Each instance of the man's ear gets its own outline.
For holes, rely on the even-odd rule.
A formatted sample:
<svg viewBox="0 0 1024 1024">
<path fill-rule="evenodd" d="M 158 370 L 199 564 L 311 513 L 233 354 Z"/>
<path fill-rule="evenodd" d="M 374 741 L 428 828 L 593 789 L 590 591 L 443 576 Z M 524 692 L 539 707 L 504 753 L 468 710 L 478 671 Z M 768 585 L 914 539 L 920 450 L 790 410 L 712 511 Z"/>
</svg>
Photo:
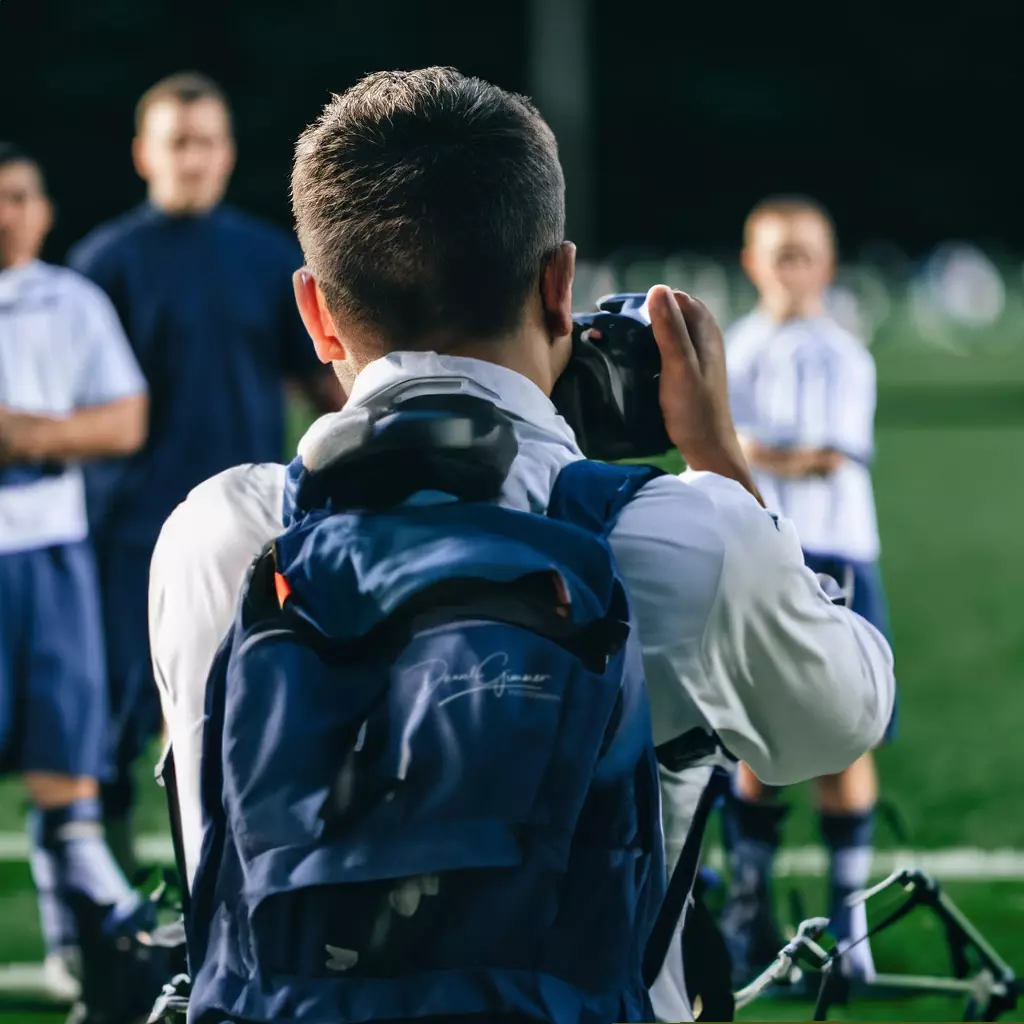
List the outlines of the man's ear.
<svg viewBox="0 0 1024 1024">
<path fill-rule="evenodd" d="M 44 235 L 48 236 L 55 225 L 58 215 L 58 211 L 55 203 L 51 197 L 45 196 L 45 222 Z"/>
<path fill-rule="evenodd" d="M 229 135 L 227 144 L 229 151 L 227 174 L 230 177 L 234 172 L 237 162 L 237 144 L 233 135 Z"/>
<path fill-rule="evenodd" d="M 752 268 L 753 264 L 753 253 L 748 247 L 744 246 L 740 253 L 739 261 L 741 266 L 749 280 L 753 280 Z"/>
<path fill-rule="evenodd" d="M 575 270 L 576 246 L 570 242 L 564 242 L 547 257 L 541 273 L 540 288 L 545 324 L 552 342 L 572 334 L 572 287 Z"/>
<path fill-rule="evenodd" d="M 141 137 L 137 135 L 132 139 L 131 149 L 133 165 L 138 176 L 144 181 L 148 181 L 149 177 L 149 171 L 145 153 L 145 149 L 143 141 Z"/>
<path fill-rule="evenodd" d="M 834 283 L 838 262 L 838 255 L 834 250 L 829 254 L 828 259 L 826 273 L 826 280 L 830 285 Z"/>
<path fill-rule="evenodd" d="M 303 322 L 312 340 L 319 359 L 326 364 L 341 362 L 346 359 L 346 350 L 340 339 L 332 317 L 326 305 L 321 291 L 311 273 L 305 268 L 301 268 L 293 274 L 293 284 L 296 301 Z"/>
</svg>

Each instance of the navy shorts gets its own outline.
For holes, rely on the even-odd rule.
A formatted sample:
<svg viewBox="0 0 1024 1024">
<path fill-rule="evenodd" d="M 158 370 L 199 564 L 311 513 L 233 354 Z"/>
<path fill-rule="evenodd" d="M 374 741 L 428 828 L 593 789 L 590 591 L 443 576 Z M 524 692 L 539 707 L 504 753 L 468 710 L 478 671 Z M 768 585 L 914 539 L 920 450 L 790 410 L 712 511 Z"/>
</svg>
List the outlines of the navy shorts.
<svg viewBox="0 0 1024 1024">
<path fill-rule="evenodd" d="M 80 777 L 105 778 L 107 767 L 107 714 L 106 675 L 98 585 L 94 556 L 87 542 L 0 554 L 0 772 L 50 772 Z"/>
<path fill-rule="evenodd" d="M 110 756 L 117 774 L 128 769 L 160 730 L 162 719 L 159 696 L 153 677 L 148 632 L 148 585 L 153 546 L 147 544 L 107 542 L 99 541 L 97 546 L 109 685 L 110 725 Z"/>
<path fill-rule="evenodd" d="M 844 589 L 852 589 L 852 600 L 848 606 L 873 625 L 884 635 L 891 645 L 892 641 L 888 606 L 880 572 L 876 562 L 859 562 L 832 556 L 804 552 L 805 564 L 815 572 L 829 575 Z M 884 737 L 884 743 L 892 740 L 896 734 L 898 704 L 897 700 Z"/>
</svg>

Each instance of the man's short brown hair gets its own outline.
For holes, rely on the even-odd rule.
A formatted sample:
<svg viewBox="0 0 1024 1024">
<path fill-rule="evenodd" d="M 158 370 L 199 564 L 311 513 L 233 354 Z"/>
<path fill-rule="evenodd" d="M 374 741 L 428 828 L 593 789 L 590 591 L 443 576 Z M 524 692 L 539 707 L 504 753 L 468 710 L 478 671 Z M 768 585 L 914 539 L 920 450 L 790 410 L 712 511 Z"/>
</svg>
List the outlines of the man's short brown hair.
<svg viewBox="0 0 1024 1024">
<path fill-rule="evenodd" d="M 292 198 L 299 242 L 330 308 L 376 330 L 390 349 L 499 337 L 517 327 L 529 291 L 538 288 L 544 258 L 562 243 L 564 230 L 564 181 L 553 134 L 530 100 L 449 68 L 433 67 L 414 71 L 373 73 L 331 101 L 298 141 L 292 177 Z"/>
<path fill-rule="evenodd" d="M 135 127 L 137 133 L 141 132 L 147 114 L 151 107 L 160 102 L 171 100 L 181 103 L 188 104 L 207 99 L 216 100 L 222 105 L 230 118 L 230 106 L 226 94 L 217 83 L 207 76 L 195 71 L 184 71 L 169 76 L 157 82 L 144 93 L 137 103 L 135 113 Z"/>
<path fill-rule="evenodd" d="M 819 218 L 826 227 L 832 246 L 836 245 L 836 231 L 834 222 L 824 205 L 812 197 L 799 194 L 781 194 L 767 197 L 756 204 L 747 216 L 744 226 L 744 244 L 750 244 L 754 227 L 761 220 L 768 216 L 790 217 L 803 214 L 811 214 Z"/>
</svg>

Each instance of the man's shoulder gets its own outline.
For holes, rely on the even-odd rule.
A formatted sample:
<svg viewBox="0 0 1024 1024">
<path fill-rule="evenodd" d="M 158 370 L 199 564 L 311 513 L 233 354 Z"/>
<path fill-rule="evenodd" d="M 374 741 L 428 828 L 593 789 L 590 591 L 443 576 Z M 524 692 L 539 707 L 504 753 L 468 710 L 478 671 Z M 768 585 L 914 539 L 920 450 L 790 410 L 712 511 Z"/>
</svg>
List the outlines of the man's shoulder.
<svg viewBox="0 0 1024 1024">
<path fill-rule="evenodd" d="M 734 480 L 714 473 L 687 470 L 677 475 L 667 473 L 656 477 L 644 486 L 625 510 L 634 513 L 640 509 L 646 516 L 657 515 L 665 520 L 666 534 L 693 535 L 695 530 L 706 531 L 718 538 L 726 536 L 736 525 L 754 522 L 773 524 L 773 518 L 742 485 Z"/>
<path fill-rule="evenodd" d="M 219 552 L 250 548 L 254 557 L 266 542 L 283 531 L 283 494 L 285 479 L 285 466 L 273 463 L 239 465 L 219 473 L 195 487 L 169 517 L 162 528 L 154 556 L 154 566 L 180 563 L 181 558 L 192 562 L 218 558 Z"/>
<path fill-rule="evenodd" d="M 97 264 L 111 261 L 117 258 L 122 249 L 132 246 L 137 235 L 145 229 L 150 220 L 146 216 L 146 207 L 140 206 L 98 225 L 72 246 L 68 253 L 68 263 L 73 269 L 85 272 Z"/>
<path fill-rule="evenodd" d="M 637 542 L 657 550 L 667 573 L 676 572 L 682 563 L 693 564 L 698 557 L 708 566 L 746 558 L 775 560 L 780 545 L 791 546 L 793 525 L 765 508 L 738 482 L 714 473 L 689 470 L 679 475 L 659 477 L 642 489 L 623 515 L 624 525 L 637 535 Z"/>
<path fill-rule="evenodd" d="M 85 275 L 69 267 L 40 262 L 36 288 L 51 298 L 70 301 L 84 305 L 108 304 L 108 299 L 105 292 Z"/>
<path fill-rule="evenodd" d="M 223 229 L 265 251 L 280 253 L 283 258 L 301 257 L 298 243 L 293 234 L 277 225 L 230 205 L 224 204 L 218 212 Z"/>
<path fill-rule="evenodd" d="M 728 345 L 738 341 L 749 340 L 754 337 L 758 337 L 764 333 L 764 317 L 755 310 L 753 310 L 729 324 L 723 332 L 724 338 Z"/>
<path fill-rule="evenodd" d="M 194 522 L 198 519 L 206 520 L 209 528 L 215 530 L 224 524 L 230 529 L 235 523 L 254 518 L 271 519 L 283 530 L 282 506 L 286 467 L 281 463 L 250 463 L 233 467 L 215 475 L 193 488 L 171 516 Z"/>
<path fill-rule="evenodd" d="M 695 518 L 699 517 L 700 521 L 710 523 L 719 539 L 724 543 L 736 533 L 749 534 L 752 529 L 756 532 L 777 531 L 777 517 L 765 509 L 755 497 L 738 481 L 711 472 L 687 470 L 678 476 L 670 477 L 680 490 L 690 495 Z"/>
<path fill-rule="evenodd" d="M 741 538 L 775 529 L 775 521 L 739 483 L 715 474 L 689 471 L 678 476 L 666 474 L 649 482 L 625 508 L 611 536 L 613 547 L 629 552 L 619 563 L 624 575 L 629 577 L 634 559 L 643 564 L 645 571 L 694 585 L 701 579 L 717 588 L 722 566 L 730 549 Z"/>
<path fill-rule="evenodd" d="M 751 591 L 762 577 L 771 575 L 781 549 L 796 543 L 791 537 L 780 535 L 780 524 L 738 482 L 714 474 L 687 472 L 680 476 L 664 475 L 648 483 L 624 509 L 609 539 L 646 647 L 673 649 L 702 642 L 715 613 L 724 603 L 732 609 L 748 607 Z"/>
<path fill-rule="evenodd" d="M 755 310 L 730 324 L 723 333 L 727 359 L 730 369 L 737 370 L 744 364 L 756 359 L 771 335 L 770 325 L 764 316 Z"/>
<path fill-rule="evenodd" d="M 867 346 L 854 334 L 830 317 L 822 317 L 806 324 L 802 324 L 795 336 L 792 356 L 796 359 L 814 360 L 825 358 L 845 368 L 860 368 L 867 369 L 874 366 L 874 360 Z"/>
</svg>

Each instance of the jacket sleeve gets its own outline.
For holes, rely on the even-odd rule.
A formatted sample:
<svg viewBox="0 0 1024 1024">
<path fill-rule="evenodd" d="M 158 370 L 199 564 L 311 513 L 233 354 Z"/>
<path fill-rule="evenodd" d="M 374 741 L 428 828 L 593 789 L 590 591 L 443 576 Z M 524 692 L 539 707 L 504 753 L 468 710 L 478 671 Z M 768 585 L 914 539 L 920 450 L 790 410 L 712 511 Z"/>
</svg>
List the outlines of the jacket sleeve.
<svg viewBox="0 0 1024 1024">
<path fill-rule="evenodd" d="M 153 667 L 169 740 L 174 750 L 183 844 L 190 883 L 197 865 L 202 837 L 200 774 L 206 683 L 215 656 L 231 625 L 246 572 L 265 544 L 282 530 L 281 515 L 284 469 L 279 465 L 250 465 L 228 470 L 199 485 L 167 520 L 160 534 L 151 563 L 149 591 L 149 628 Z"/>
<path fill-rule="evenodd" d="M 829 601 L 814 574 L 806 568 L 794 525 L 767 512 L 737 483 L 709 473 L 687 473 L 684 480 L 666 477 L 649 485 L 625 511 L 611 539 L 630 596 L 643 650 L 655 726 L 655 741 L 660 743 L 698 724 L 714 729 L 731 753 L 744 760 L 765 784 L 784 785 L 843 770 L 881 740 L 892 710 L 895 690 L 892 653 L 884 637 L 860 616 Z"/>
</svg>

